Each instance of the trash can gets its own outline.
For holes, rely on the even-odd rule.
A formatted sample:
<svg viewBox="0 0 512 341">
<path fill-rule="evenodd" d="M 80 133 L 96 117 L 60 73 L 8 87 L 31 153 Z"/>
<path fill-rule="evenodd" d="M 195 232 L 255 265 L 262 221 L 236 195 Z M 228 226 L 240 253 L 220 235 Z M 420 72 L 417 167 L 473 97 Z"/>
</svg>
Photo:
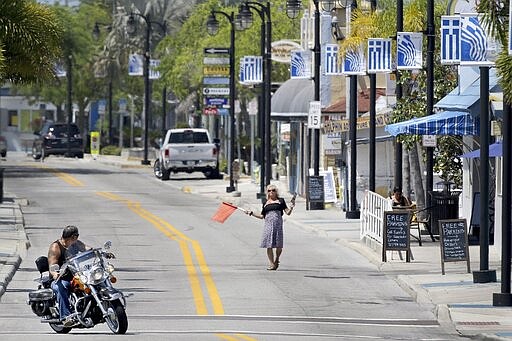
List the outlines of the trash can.
<svg viewBox="0 0 512 341">
<path fill-rule="evenodd" d="M 459 216 L 458 208 L 459 210 L 459 198 L 460 192 L 452 192 L 449 190 L 444 190 L 442 191 L 433 191 L 429 192 L 431 197 L 431 201 L 432 207 L 430 211 L 431 213 L 430 217 L 432 234 L 439 235 L 439 220 L 448 219 L 457 219 Z"/>
</svg>

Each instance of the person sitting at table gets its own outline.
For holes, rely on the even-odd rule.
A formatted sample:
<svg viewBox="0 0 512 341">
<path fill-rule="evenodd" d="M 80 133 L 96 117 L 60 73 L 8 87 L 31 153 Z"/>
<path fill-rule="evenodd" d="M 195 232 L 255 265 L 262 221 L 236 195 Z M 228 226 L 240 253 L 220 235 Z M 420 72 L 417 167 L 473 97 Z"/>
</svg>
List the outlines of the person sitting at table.
<svg viewBox="0 0 512 341">
<path fill-rule="evenodd" d="M 411 206 L 411 203 L 407 197 L 402 194 L 402 192 L 401 188 L 397 187 L 396 186 L 393 190 L 393 194 L 391 198 L 392 200 L 392 206 L 402 206 L 406 207 L 407 206 Z"/>
</svg>

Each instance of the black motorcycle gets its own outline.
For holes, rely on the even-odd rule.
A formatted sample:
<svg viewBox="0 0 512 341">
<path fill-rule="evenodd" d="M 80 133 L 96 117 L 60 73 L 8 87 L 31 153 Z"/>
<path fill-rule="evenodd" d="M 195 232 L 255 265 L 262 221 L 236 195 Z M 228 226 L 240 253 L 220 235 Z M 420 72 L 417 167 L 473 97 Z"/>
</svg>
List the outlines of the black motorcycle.
<svg viewBox="0 0 512 341">
<path fill-rule="evenodd" d="M 103 248 L 97 248 L 73 254 L 67 260 L 59 270 L 59 265 L 52 265 L 52 271 L 59 273 L 59 278 L 68 271 L 73 275 L 70 288 L 70 302 L 73 309 L 71 316 L 74 322 L 71 327 L 65 326 L 60 318 L 57 297 L 51 287 L 53 280 L 49 272 L 48 260 L 46 256 L 42 256 L 35 260 L 37 269 L 40 273 L 40 278 L 35 280 L 39 283 L 38 289 L 29 293 L 28 303 L 35 314 L 41 317 L 41 323 L 48 323 L 53 330 L 60 334 L 68 333 L 74 328 L 91 328 L 100 323 L 106 323 L 112 332 L 116 334 L 125 334 L 128 327 L 128 321 L 126 313 L 126 296 L 111 285 L 118 280 L 113 276 L 114 266 L 108 262 L 107 258 L 113 258 L 112 254 L 106 251 L 110 248 L 111 242 L 106 242 Z M 69 251 L 73 252 L 71 247 Z"/>
</svg>

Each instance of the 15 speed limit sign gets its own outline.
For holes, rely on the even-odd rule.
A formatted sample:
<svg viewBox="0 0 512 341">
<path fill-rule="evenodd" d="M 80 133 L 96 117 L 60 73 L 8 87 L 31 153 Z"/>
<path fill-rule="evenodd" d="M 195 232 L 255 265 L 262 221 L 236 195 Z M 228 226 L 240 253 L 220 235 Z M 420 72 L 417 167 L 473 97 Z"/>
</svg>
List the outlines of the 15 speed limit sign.
<svg viewBox="0 0 512 341">
<path fill-rule="evenodd" d="M 321 127 L 321 102 L 319 101 L 313 101 L 311 102 L 310 102 L 308 118 L 308 128 L 311 129 L 320 129 Z"/>
</svg>

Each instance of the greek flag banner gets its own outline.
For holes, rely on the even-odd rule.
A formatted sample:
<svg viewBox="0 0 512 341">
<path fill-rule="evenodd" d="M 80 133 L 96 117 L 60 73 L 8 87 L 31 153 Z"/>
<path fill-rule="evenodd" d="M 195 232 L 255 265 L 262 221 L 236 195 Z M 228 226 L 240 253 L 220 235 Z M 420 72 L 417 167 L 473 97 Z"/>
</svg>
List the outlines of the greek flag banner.
<svg viewBox="0 0 512 341">
<path fill-rule="evenodd" d="M 239 83 L 241 84 L 245 84 L 245 78 L 246 78 L 245 74 L 244 61 L 244 57 L 243 57 L 241 58 L 240 59 L 239 77 Z"/>
<path fill-rule="evenodd" d="M 365 59 L 363 51 L 359 48 L 358 50 L 354 51 L 347 51 L 345 58 L 343 59 L 342 68 L 342 74 L 347 75 L 366 75 L 366 66 Z"/>
<path fill-rule="evenodd" d="M 291 66 L 290 70 L 292 79 L 294 78 L 298 79 L 302 78 L 306 78 L 308 79 L 312 77 L 311 64 L 312 58 L 311 51 L 301 50 L 295 50 L 291 52 Z"/>
<path fill-rule="evenodd" d="M 461 29 L 460 48 L 461 58 L 460 65 L 487 66 L 495 64 L 487 59 L 489 57 L 497 52 L 497 46 L 496 41 L 492 39 L 481 23 L 478 14 L 473 13 L 471 14 L 461 14 Z"/>
<path fill-rule="evenodd" d="M 131 76 L 143 76 L 143 57 L 142 55 L 134 54 L 130 54 L 129 56 L 128 69 L 128 75 Z"/>
<path fill-rule="evenodd" d="M 460 16 L 441 16 L 441 64 L 445 64 L 447 65 L 460 63 Z"/>
<path fill-rule="evenodd" d="M 150 59 L 149 72 L 149 79 L 159 79 L 160 77 L 160 72 L 157 70 L 156 70 L 160 65 L 160 60 L 152 59 Z"/>
<path fill-rule="evenodd" d="M 397 32 L 397 69 L 402 70 L 407 70 L 422 69 L 422 43 L 423 35 L 422 33 L 406 32 Z"/>
<path fill-rule="evenodd" d="M 243 82 L 246 84 L 253 84 L 262 82 L 262 75 L 263 61 L 261 56 L 245 56 L 243 59 L 243 64 L 241 62 L 241 67 L 243 66 Z"/>
<path fill-rule="evenodd" d="M 64 63 L 59 62 L 54 64 L 54 71 L 57 77 L 61 78 L 67 76 L 67 73 L 65 68 L 63 64 Z"/>
<path fill-rule="evenodd" d="M 368 73 L 388 73 L 392 72 L 391 60 L 392 60 L 391 52 L 392 40 L 390 39 L 372 38 L 368 38 L 368 44 L 367 57 Z"/>
<path fill-rule="evenodd" d="M 512 55 L 512 4 L 509 3 L 510 10 L 509 17 L 509 29 L 508 44 L 509 42 L 508 50 L 508 54 L 511 55 Z"/>
<path fill-rule="evenodd" d="M 339 46 L 336 44 L 325 44 L 325 52 L 324 56 L 325 56 L 324 62 L 325 68 L 325 75 L 339 75 L 341 74 L 341 70 L 340 66 L 338 62 L 339 52 Z"/>
</svg>

